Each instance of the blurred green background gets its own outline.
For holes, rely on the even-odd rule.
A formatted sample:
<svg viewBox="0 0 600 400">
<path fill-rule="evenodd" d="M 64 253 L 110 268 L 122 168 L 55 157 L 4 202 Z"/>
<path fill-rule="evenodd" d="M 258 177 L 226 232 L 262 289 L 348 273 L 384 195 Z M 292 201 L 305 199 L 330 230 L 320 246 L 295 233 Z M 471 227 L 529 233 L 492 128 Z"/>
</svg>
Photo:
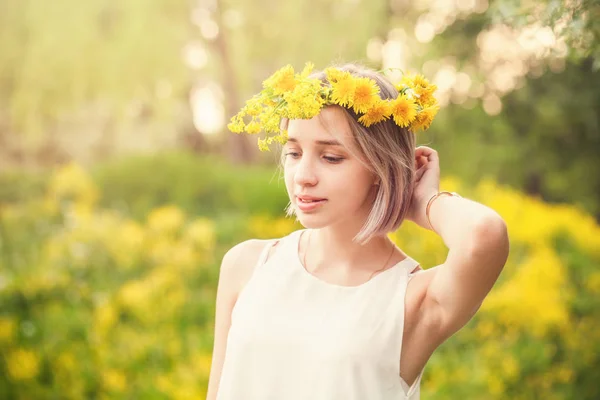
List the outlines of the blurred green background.
<svg viewBox="0 0 600 400">
<path fill-rule="evenodd" d="M 427 366 L 422 387 L 423 399 L 599 399 L 600 393 L 600 5 L 599 1 L 511 0 L 318 0 L 312 1 L 218 0 L 30 1 L 0 0 L 0 399 L 199 399 L 205 396 L 212 352 L 215 293 L 222 254 L 245 239 L 279 237 L 301 227 L 283 215 L 288 199 L 276 165 L 277 153 L 258 153 L 255 137 L 227 133 L 226 122 L 273 71 L 288 63 L 299 69 L 309 60 L 321 69 L 333 62 L 358 61 L 375 68 L 396 68 L 423 73 L 439 87 L 437 95 L 442 107 L 430 130 L 419 134 L 418 143 L 436 148 L 441 156 L 442 189 L 455 190 L 498 211 L 508 224 L 512 250 L 505 271 L 475 318 L 437 351 Z M 408 223 L 391 235 L 398 245 L 426 268 L 443 262 L 448 251 L 436 235 Z"/>
</svg>

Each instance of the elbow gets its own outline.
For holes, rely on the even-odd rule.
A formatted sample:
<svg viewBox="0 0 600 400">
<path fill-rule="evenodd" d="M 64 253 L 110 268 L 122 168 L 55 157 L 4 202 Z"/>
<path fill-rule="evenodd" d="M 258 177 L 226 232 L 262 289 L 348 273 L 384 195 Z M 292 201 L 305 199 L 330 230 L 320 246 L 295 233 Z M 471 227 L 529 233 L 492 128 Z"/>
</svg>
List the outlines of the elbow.
<svg viewBox="0 0 600 400">
<path fill-rule="evenodd" d="M 473 229 L 472 254 L 481 257 L 492 258 L 495 264 L 500 264 L 500 268 L 504 265 L 508 257 L 509 251 L 509 242 L 508 229 L 504 220 L 498 214 L 492 213 L 476 224 L 475 228 Z"/>
</svg>

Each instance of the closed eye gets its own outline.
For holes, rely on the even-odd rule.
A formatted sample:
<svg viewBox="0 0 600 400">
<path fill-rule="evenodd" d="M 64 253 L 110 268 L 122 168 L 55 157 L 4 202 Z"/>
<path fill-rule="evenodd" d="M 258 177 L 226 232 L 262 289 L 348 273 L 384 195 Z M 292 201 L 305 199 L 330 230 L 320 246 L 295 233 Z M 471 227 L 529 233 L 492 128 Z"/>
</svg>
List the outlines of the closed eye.
<svg viewBox="0 0 600 400">
<path fill-rule="evenodd" d="M 338 157 L 334 157 L 324 156 L 323 158 L 330 163 L 340 163 L 345 158 Z M 300 154 L 297 152 L 289 152 L 284 155 L 289 156 L 293 159 L 296 159 L 300 157 Z"/>
</svg>

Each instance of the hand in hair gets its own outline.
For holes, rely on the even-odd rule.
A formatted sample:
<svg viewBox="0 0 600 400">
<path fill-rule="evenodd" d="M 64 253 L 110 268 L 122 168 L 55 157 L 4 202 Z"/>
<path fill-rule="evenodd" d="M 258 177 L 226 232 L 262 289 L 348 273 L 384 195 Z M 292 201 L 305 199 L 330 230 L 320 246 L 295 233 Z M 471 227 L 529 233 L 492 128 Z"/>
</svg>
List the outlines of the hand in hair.
<svg viewBox="0 0 600 400">
<path fill-rule="evenodd" d="M 437 151 L 427 146 L 418 146 L 415 151 L 415 164 L 417 171 L 415 177 L 415 186 L 411 200 L 411 204 L 406 219 L 414 222 L 423 227 L 429 227 L 426 216 L 426 209 L 427 201 L 435 194 L 439 192 L 440 176 L 440 172 L 439 159 Z"/>
</svg>

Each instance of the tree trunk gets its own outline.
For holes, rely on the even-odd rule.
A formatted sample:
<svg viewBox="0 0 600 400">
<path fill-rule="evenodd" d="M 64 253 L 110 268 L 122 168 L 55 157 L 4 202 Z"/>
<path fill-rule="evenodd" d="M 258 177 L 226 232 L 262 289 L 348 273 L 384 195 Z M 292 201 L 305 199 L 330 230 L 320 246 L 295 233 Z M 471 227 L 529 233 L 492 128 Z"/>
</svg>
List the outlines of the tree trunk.
<svg viewBox="0 0 600 400">
<path fill-rule="evenodd" d="M 219 28 L 219 32 L 213 43 L 215 49 L 221 61 L 222 67 L 222 84 L 225 94 L 225 108 L 227 120 L 238 112 L 240 105 L 239 95 L 237 85 L 236 73 L 229 54 L 224 26 L 222 22 L 221 9 L 221 0 L 215 0 L 216 9 L 214 13 L 215 20 Z M 247 164 L 253 161 L 255 153 L 247 135 L 240 135 L 227 132 L 228 136 L 227 140 L 228 146 L 227 154 L 230 161 L 236 164 Z"/>
</svg>

